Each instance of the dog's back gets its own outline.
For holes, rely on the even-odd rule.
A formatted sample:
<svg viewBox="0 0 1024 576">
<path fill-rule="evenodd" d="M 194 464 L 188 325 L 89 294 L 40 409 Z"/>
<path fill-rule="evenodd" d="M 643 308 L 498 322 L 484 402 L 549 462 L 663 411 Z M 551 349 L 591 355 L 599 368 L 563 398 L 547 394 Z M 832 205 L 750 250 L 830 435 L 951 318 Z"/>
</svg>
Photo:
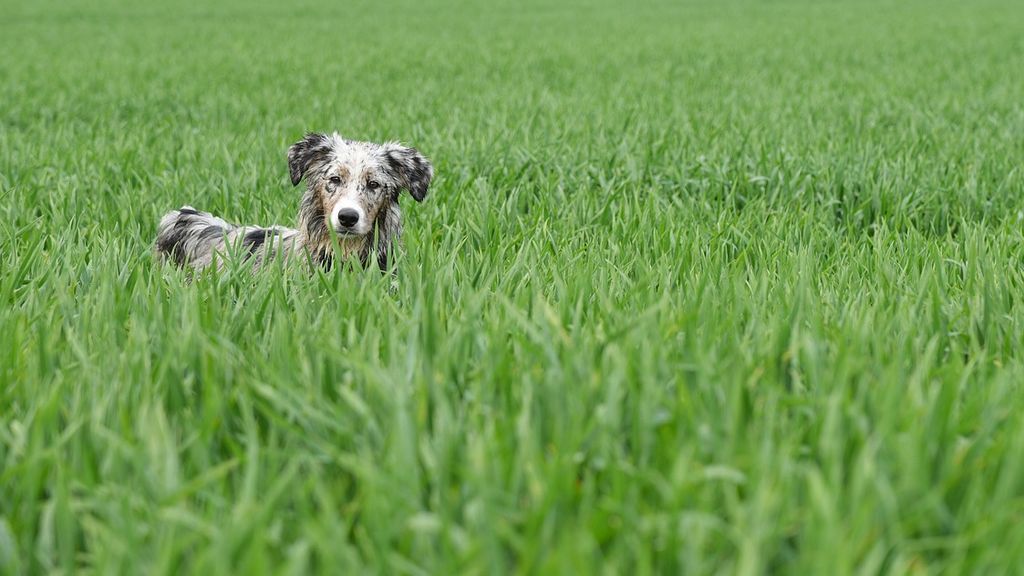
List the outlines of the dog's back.
<svg viewBox="0 0 1024 576">
<path fill-rule="evenodd" d="M 282 227 L 267 228 L 252 226 L 235 226 L 211 214 L 198 211 L 188 205 L 165 214 L 159 224 L 155 247 L 158 256 L 179 266 L 188 266 L 198 269 L 204 268 L 214 262 L 215 256 L 221 264 L 231 249 L 237 249 L 246 257 L 255 257 L 257 265 L 264 260 L 268 249 L 273 245 L 275 253 L 282 247 L 293 244 L 298 231 Z"/>
</svg>

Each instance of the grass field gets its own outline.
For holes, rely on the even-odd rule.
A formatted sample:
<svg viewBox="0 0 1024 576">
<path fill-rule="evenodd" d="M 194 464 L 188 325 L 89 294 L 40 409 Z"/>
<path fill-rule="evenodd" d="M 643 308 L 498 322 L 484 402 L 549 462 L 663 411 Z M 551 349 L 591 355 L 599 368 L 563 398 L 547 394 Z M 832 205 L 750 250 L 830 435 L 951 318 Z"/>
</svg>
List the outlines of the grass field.
<svg viewBox="0 0 1024 576">
<path fill-rule="evenodd" d="M 810 1 L 437 3 L 139 3 L 0 0 L 0 573 L 653 574 L 796 574 L 1013 573 L 1024 565 L 1024 12 L 1018 1 Z M 196 279 L 155 264 L 150 249 L 159 215 L 186 202 L 243 223 L 294 223 L 300 192 L 288 184 L 284 150 L 307 130 L 336 130 L 357 139 L 401 139 L 431 156 L 438 174 L 425 204 L 404 200 L 406 231 L 397 291 L 376 271 L 331 274 L 231 271 Z"/>
</svg>

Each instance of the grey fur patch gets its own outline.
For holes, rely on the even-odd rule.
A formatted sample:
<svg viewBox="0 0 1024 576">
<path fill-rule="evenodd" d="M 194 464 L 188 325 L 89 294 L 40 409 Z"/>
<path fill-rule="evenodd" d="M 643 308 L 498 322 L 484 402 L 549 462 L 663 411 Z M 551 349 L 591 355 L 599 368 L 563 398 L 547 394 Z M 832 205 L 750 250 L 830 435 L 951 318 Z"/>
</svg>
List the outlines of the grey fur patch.
<svg viewBox="0 0 1024 576">
<path fill-rule="evenodd" d="M 299 219 L 299 228 L 305 232 L 308 238 L 329 238 L 329 230 L 325 218 L 324 210 L 319 195 L 311 192 L 307 191 L 300 204 Z"/>
</svg>

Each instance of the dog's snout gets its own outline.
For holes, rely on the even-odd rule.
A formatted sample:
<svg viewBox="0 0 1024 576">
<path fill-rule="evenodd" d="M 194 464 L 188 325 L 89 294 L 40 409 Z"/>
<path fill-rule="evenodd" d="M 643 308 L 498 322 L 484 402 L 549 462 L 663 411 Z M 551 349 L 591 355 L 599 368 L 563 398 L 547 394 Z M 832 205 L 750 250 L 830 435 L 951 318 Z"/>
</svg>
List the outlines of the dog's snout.
<svg viewBox="0 0 1024 576">
<path fill-rule="evenodd" d="M 340 209 L 338 213 L 338 220 L 340 225 L 346 227 L 352 227 L 358 222 L 360 217 L 357 210 L 350 208 Z"/>
</svg>

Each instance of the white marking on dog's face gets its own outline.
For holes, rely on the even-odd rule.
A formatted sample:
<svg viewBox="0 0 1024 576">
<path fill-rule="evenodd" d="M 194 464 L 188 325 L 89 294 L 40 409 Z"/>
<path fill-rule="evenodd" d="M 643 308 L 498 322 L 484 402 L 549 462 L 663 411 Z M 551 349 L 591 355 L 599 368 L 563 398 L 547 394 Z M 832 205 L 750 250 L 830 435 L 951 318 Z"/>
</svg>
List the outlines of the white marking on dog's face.
<svg viewBox="0 0 1024 576">
<path fill-rule="evenodd" d="M 305 180 L 308 186 L 300 207 L 299 222 L 308 242 L 322 246 L 333 236 L 339 236 L 343 244 L 355 242 L 365 243 L 375 230 L 382 231 L 381 239 L 385 242 L 399 232 L 398 197 L 400 191 L 407 190 L 416 202 L 424 201 L 433 175 L 432 164 L 415 149 L 393 142 L 380 144 L 345 139 L 338 134 L 309 133 L 289 148 L 287 155 L 290 180 L 294 186 Z M 387 224 L 382 230 L 378 219 Z"/>
<path fill-rule="evenodd" d="M 320 191 L 327 227 L 342 236 L 363 236 L 372 232 L 375 219 L 382 206 L 394 197 L 396 183 L 385 169 L 381 155 L 377 150 L 371 150 L 361 142 L 342 142 L 335 143 L 332 154 L 322 166 L 318 178 L 317 187 Z"/>
</svg>

